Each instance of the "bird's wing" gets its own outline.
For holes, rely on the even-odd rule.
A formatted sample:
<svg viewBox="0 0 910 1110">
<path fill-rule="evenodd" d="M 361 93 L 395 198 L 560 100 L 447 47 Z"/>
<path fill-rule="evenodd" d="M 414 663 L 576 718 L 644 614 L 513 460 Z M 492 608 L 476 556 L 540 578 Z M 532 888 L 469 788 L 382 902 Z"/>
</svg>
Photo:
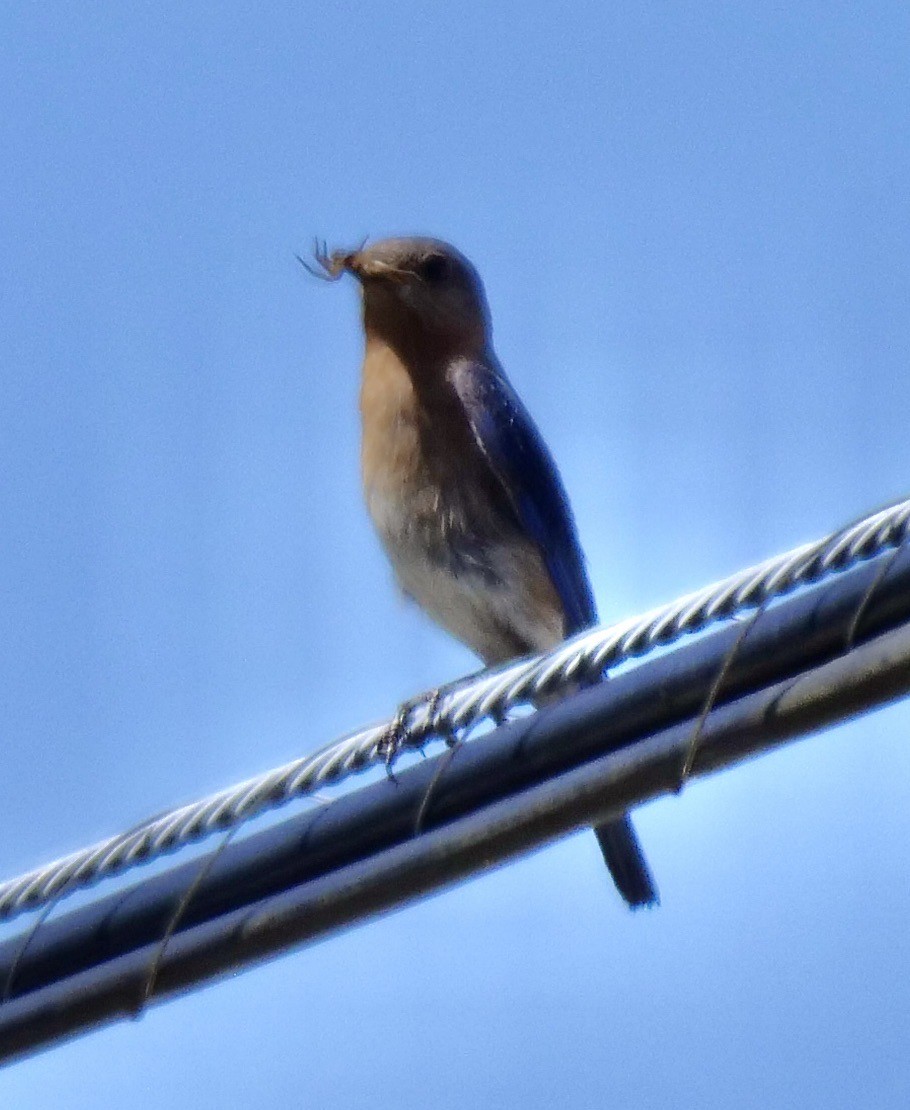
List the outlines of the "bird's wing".
<svg viewBox="0 0 910 1110">
<path fill-rule="evenodd" d="M 572 634 L 596 622 L 596 610 L 568 500 L 554 462 L 536 426 L 509 381 L 495 363 L 466 362 L 453 367 L 452 380 L 477 443 L 508 500 L 523 531 L 535 541 L 564 608 L 567 634 Z M 602 851 L 616 885 L 631 907 L 658 903 L 658 893 L 628 814 L 595 829 Z"/>
<path fill-rule="evenodd" d="M 596 622 L 596 608 L 570 506 L 553 458 L 525 406 L 498 365 L 485 362 L 465 360 L 453 367 L 451 379 L 479 448 L 503 490 L 517 517 L 522 529 L 537 545 L 565 612 L 567 634 L 571 635 Z"/>
</svg>

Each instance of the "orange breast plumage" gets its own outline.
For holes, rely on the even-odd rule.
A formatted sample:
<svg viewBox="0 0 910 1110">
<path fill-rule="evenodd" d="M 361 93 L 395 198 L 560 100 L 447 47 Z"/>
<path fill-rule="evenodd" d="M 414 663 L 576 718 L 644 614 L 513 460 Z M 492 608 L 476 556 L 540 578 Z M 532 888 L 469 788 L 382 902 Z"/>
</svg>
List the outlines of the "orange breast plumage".
<svg viewBox="0 0 910 1110">
<path fill-rule="evenodd" d="M 457 405 L 448 406 L 444 396 L 425 398 L 393 349 L 375 344 L 365 358 L 361 395 L 363 484 L 368 510 L 403 591 L 415 600 L 435 621 L 491 664 L 554 645 L 565 635 L 563 610 L 538 548 L 521 532 L 465 422 L 459 425 Z"/>
</svg>

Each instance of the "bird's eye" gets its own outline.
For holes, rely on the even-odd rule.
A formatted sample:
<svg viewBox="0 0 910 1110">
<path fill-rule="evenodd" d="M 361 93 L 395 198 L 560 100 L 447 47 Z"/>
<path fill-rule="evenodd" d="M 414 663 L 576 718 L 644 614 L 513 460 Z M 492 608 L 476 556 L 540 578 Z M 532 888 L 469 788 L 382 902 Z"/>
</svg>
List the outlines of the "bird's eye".
<svg viewBox="0 0 910 1110">
<path fill-rule="evenodd" d="M 450 274 L 450 264 L 448 259 L 441 255 L 433 255 L 425 260 L 420 267 L 420 277 L 430 283 L 439 283 L 447 279 Z"/>
</svg>

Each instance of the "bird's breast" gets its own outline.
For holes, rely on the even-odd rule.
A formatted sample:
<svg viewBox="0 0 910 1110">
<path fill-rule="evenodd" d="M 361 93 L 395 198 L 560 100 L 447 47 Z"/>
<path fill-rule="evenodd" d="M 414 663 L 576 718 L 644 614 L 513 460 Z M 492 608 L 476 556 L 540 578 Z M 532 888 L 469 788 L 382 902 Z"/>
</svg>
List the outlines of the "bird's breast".
<svg viewBox="0 0 910 1110">
<path fill-rule="evenodd" d="M 543 648 L 562 638 L 563 613 L 538 550 L 516 531 L 513 519 L 503 509 L 501 491 L 455 406 L 446 407 L 444 399 L 428 404 L 415 388 L 411 377 L 394 352 L 387 349 L 367 353 L 361 393 L 363 486 L 368 510 L 403 591 L 411 597 L 437 622 L 490 663 Z"/>
<path fill-rule="evenodd" d="M 366 353 L 361 394 L 362 439 L 361 461 L 364 490 L 370 514 L 385 544 L 410 540 L 430 549 L 445 546 L 457 532 L 470 534 L 478 529 L 480 522 L 471 520 L 480 506 L 473 492 L 472 472 L 477 467 L 467 430 L 459 425 L 456 407 L 438 399 L 435 408 L 420 394 L 398 356 L 388 346 Z"/>
</svg>

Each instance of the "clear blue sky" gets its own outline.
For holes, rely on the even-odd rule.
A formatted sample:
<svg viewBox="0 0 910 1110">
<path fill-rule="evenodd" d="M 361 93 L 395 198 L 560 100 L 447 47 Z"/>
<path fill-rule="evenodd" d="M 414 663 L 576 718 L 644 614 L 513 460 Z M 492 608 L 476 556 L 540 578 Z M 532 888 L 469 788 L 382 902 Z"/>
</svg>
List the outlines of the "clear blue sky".
<svg viewBox="0 0 910 1110">
<path fill-rule="evenodd" d="M 359 500 L 356 401 L 360 341 L 354 288 L 310 281 L 292 258 L 318 234 L 336 245 L 406 231 L 446 236 L 473 258 L 487 281 L 500 356 L 550 441 L 572 496 L 603 618 L 627 616 L 825 531 L 910 487 L 910 16 L 906 4 L 314 4 L 24 4 L 9 0 L 0 16 L 0 242 L 0 689 L 4 705 L 0 875 L 9 876 L 164 808 L 268 768 L 392 711 L 401 698 L 474 668 L 474 660 L 399 601 Z M 11 1108 L 275 1107 L 905 1107 L 910 1099 L 907 921 L 910 917 L 910 712 L 900 705 L 647 806 L 636 819 L 663 893 L 659 912 L 629 916 L 609 886 L 591 836 L 577 836 L 500 872 L 0 1072 L 0 1104 Z"/>
</svg>

